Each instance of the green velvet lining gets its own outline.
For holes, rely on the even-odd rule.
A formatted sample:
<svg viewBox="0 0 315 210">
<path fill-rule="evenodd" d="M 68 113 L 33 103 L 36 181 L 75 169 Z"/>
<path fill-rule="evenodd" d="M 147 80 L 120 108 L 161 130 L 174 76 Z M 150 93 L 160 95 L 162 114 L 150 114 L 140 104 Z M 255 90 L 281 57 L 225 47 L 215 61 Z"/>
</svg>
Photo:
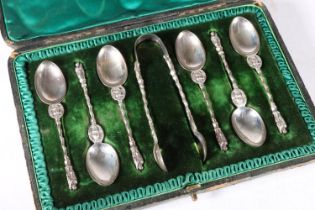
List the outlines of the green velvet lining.
<svg viewBox="0 0 315 210">
<path fill-rule="evenodd" d="M 238 7 L 225 9 L 132 30 L 39 50 L 19 55 L 14 62 L 21 100 L 24 112 L 41 205 L 44 209 L 61 208 L 74 209 L 109 208 L 182 189 L 189 185 L 206 183 L 315 153 L 315 121 L 308 108 L 262 9 L 251 4 Z M 201 163 L 177 91 L 170 76 L 159 49 L 152 43 L 142 44 L 138 49 L 141 66 L 148 96 L 157 131 L 170 172 L 165 174 L 156 165 L 152 156 L 152 141 L 142 106 L 141 98 L 133 70 L 133 42 L 138 35 L 152 32 L 157 33 L 165 43 L 173 60 L 186 93 L 195 119 L 209 146 L 209 157 L 205 164 Z M 54 123 L 47 115 L 47 106 L 41 103 L 35 94 L 33 82 L 34 73 L 37 66 L 44 59 L 50 59 L 61 67 L 68 82 L 68 94 L 63 102 L 66 112 L 63 121 L 71 157 L 78 176 L 80 185 L 78 190 L 71 192 L 67 189 L 61 150 Z M 90 95 L 98 121 L 105 129 L 107 142 L 113 145 L 118 151 L 121 161 L 120 175 L 114 184 L 108 187 L 100 187 L 89 178 L 84 163 L 85 152 L 90 144 L 87 139 L 88 114 L 81 89 L 73 69 L 76 59 L 83 60 L 86 69 Z M 97 78 L 95 70 L 95 60 L 98 50 L 106 43 L 111 43 L 119 49 L 125 57 L 129 70 L 129 77 L 125 86 L 127 93 L 126 104 L 134 134 L 145 159 L 145 168 L 143 172 L 137 172 L 133 166 L 129 151 L 126 133 L 119 115 L 117 104 L 111 98 L 108 91 Z M 230 115 L 233 109 L 230 99 L 231 88 L 221 63 L 209 39 L 210 29 L 216 29 L 222 39 L 228 60 L 241 88 L 245 90 L 248 97 L 249 105 L 259 111 L 265 121 L 268 131 L 266 144 L 259 148 L 251 148 L 240 141 L 233 131 L 230 122 Z M 204 68 L 208 76 L 206 86 L 213 102 L 217 117 L 230 143 L 229 150 L 225 152 L 220 151 L 215 139 L 207 111 L 198 88 L 192 83 L 187 72 L 180 68 L 174 54 L 174 41 L 178 33 L 185 28 L 195 32 L 204 44 L 207 54 L 207 62 Z M 263 70 L 275 99 L 289 126 L 289 133 L 283 136 L 278 133 L 263 90 L 254 71 L 249 68 L 243 58 L 233 51 L 228 40 L 228 26 L 232 18 L 237 15 L 242 15 L 253 21 L 261 36 L 261 49 L 260 54 L 264 62 Z"/>
<path fill-rule="evenodd" d="M 58 35 L 75 31 L 81 31 L 93 27 L 116 22 L 132 19 L 164 12 L 212 2 L 217 0 L 134 0 L 96 0 L 92 1 L 78 0 L 67 1 L 61 0 L 48 0 L 44 1 L 38 0 L 33 0 L 27 3 L 23 3 L 19 0 L 1 0 L 2 11 L 4 18 L 4 22 L 8 37 L 10 40 L 15 42 L 29 40 L 39 37 L 44 37 L 52 35 Z"/>
</svg>

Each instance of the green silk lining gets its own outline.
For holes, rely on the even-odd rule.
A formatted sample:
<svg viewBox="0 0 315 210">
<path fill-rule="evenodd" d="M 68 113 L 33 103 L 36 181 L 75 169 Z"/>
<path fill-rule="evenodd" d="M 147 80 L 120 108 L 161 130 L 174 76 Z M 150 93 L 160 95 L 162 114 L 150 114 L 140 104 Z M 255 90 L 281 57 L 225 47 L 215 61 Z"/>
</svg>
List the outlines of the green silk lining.
<svg viewBox="0 0 315 210">
<path fill-rule="evenodd" d="M 273 56 L 296 105 L 300 112 L 302 117 L 307 125 L 310 134 L 315 140 L 315 122 L 291 72 L 290 68 L 278 44 L 262 9 L 252 5 L 247 5 L 239 7 L 231 8 L 180 19 L 132 30 L 90 39 L 52 47 L 23 54 L 18 56 L 14 62 L 18 84 L 29 140 L 37 183 L 39 196 L 41 204 L 44 209 L 51 209 L 55 208 L 53 199 L 51 195 L 51 189 L 47 171 L 37 118 L 35 114 L 34 101 L 31 89 L 30 89 L 26 71 L 30 62 L 35 62 L 55 56 L 65 55 L 74 52 L 99 46 L 112 42 L 138 36 L 145 33 L 152 33 L 190 26 L 210 21 L 220 20 L 238 15 L 253 14 L 257 17 L 258 22 L 262 29 Z M 93 208 L 97 209 L 108 208 L 172 192 L 193 184 L 202 184 L 247 172 L 282 162 L 305 156 L 310 155 L 315 153 L 315 143 L 293 148 L 263 156 L 242 161 L 232 164 L 200 172 L 188 173 L 167 180 L 163 182 L 156 183 L 107 196 L 92 201 L 84 202 L 67 206 L 67 209 L 89 209 Z M 274 122 L 267 122 L 271 124 Z"/>
<path fill-rule="evenodd" d="M 216 0 L 129 0 L 95 0 L 91 2 L 84 0 L 59 1 L 55 0 L 51 1 L 45 1 L 33 0 L 27 3 L 17 0 L 1 0 L 2 9 L 4 18 L 4 22 L 9 40 L 16 42 L 24 40 L 30 40 L 34 38 L 58 35 L 75 31 L 79 31 L 93 27 L 141 17 L 164 12 L 207 3 L 215 1 Z"/>
</svg>

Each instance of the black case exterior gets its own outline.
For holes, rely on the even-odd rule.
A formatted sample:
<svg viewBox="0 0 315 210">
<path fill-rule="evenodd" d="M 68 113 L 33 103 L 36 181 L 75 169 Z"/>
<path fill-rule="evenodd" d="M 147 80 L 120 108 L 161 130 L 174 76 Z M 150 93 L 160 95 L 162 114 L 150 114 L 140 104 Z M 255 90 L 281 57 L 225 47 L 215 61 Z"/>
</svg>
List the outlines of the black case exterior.
<svg viewBox="0 0 315 210">
<path fill-rule="evenodd" d="M 250 0 L 229 0 L 225 1 L 221 1 L 217 4 L 212 4 L 194 7 L 187 9 L 174 11 L 142 18 L 135 20 L 121 22 L 106 26 L 102 26 L 78 32 L 75 32 L 68 34 L 25 41 L 17 43 L 13 43 L 8 39 L 3 22 L 2 10 L 0 13 L 2 19 L 1 24 L 1 28 L 2 34 L 7 43 L 16 49 L 9 58 L 8 62 L 8 66 L 10 81 L 15 103 L 25 157 L 31 184 L 35 204 L 37 209 L 41 209 L 33 166 L 28 140 L 27 133 L 25 126 L 24 116 L 17 87 L 17 83 L 15 75 L 13 62 L 15 57 L 20 53 L 26 51 L 31 51 L 34 49 L 85 38 L 99 36 L 106 34 L 138 27 L 158 22 L 169 20 L 183 16 L 187 16 L 213 10 L 219 9 L 251 3 L 261 7 L 264 11 L 267 17 L 283 51 L 285 56 L 287 59 L 297 83 L 313 116 L 315 116 L 315 108 L 309 94 L 306 89 L 287 49 L 273 20 L 266 7 L 261 2 L 257 2 Z M 311 161 L 315 159 L 315 154 L 308 156 L 288 161 L 249 172 L 244 173 L 215 181 L 202 185 L 198 185 L 190 186 L 185 189 L 162 195 L 119 206 L 112 209 L 126 209 L 138 207 L 153 203 L 188 194 L 194 195 L 200 192 L 212 190 L 220 188 L 234 184 L 262 174 L 285 168 L 297 166 Z"/>
</svg>

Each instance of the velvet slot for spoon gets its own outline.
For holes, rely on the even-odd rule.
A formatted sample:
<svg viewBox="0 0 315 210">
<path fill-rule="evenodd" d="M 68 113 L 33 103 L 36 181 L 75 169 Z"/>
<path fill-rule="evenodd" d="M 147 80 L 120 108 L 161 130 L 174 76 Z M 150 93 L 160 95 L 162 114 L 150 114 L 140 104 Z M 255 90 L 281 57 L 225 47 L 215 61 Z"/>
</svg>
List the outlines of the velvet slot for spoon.
<svg viewBox="0 0 315 210">
<path fill-rule="evenodd" d="M 64 106 L 60 103 L 66 95 L 67 87 L 66 81 L 64 76 L 60 68 L 54 63 L 47 60 L 43 60 L 37 68 L 35 74 L 35 89 L 37 94 L 42 102 L 49 105 L 48 110 L 50 117 L 54 119 L 57 127 L 59 139 L 61 144 L 63 154 L 64 162 L 64 166 L 69 190 L 73 190 L 77 189 L 77 185 L 78 181 L 68 154 L 68 150 L 63 133 L 61 122 L 61 118 L 63 117 L 64 113 Z"/>
<path fill-rule="evenodd" d="M 230 25 L 229 32 L 230 39 L 233 47 L 236 52 L 242 56 L 245 57 L 248 64 L 251 68 L 255 70 L 264 89 L 267 96 L 268 102 L 272 113 L 274 117 L 274 120 L 279 132 L 283 134 L 287 134 L 287 124 L 279 110 L 275 102 L 272 94 L 269 87 L 261 68 L 262 68 L 262 60 L 258 53 L 260 49 L 260 40 L 259 35 L 257 31 L 251 22 L 244 17 L 238 16 L 233 19 Z"/>
<path fill-rule="evenodd" d="M 90 176 L 94 181 L 100 185 L 104 186 L 108 186 L 112 184 L 116 179 L 119 173 L 120 164 L 118 155 L 114 147 L 109 144 L 102 142 L 104 138 L 104 132 L 101 126 L 97 122 L 94 114 L 93 109 L 90 98 L 88 92 L 85 74 L 82 63 L 77 62 L 75 65 L 75 72 L 78 78 L 82 88 L 90 117 L 90 125 L 88 129 L 88 136 L 90 140 L 93 144 L 89 148 L 86 155 L 86 167 L 88 172 Z"/>
<path fill-rule="evenodd" d="M 233 75 L 232 71 L 230 68 L 225 56 L 224 50 L 219 37 L 216 32 L 211 32 L 211 40 L 223 64 L 224 68 L 227 73 L 229 79 L 233 89 L 231 93 L 231 99 L 233 103 L 237 108 L 233 112 L 231 116 L 231 120 L 233 128 L 238 136 L 242 140 L 247 144 L 254 147 L 259 147 L 265 142 L 266 138 L 266 132 L 267 134 L 266 128 L 264 122 L 262 118 L 258 112 L 252 108 L 246 106 L 247 98 L 243 90 L 239 88 L 237 81 Z"/>
<path fill-rule="evenodd" d="M 211 118 L 212 126 L 214 130 L 217 142 L 219 145 L 221 150 L 226 151 L 228 148 L 228 142 L 224 134 L 216 117 L 212 102 L 206 89 L 205 84 L 207 76 L 204 70 L 202 70 L 206 62 L 206 53 L 204 48 L 199 38 L 195 34 L 188 30 L 184 30 L 178 34 L 176 39 L 175 46 L 176 56 L 178 61 L 183 68 L 189 72 L 190 72 L 192 81 L 198 85 L 201 91 L 206 105 Z"/>
<path fill-rule="evenodd" d="M 136 169 L 140 171 L 143 170 L 144 160 L 142 156 L 134 138 L 127 113 L 127 110 L 125 106 L 124 100 L 126 96 L 126 91 L 123 85 L 126 81 L 128 77 L 128 71 L 127 66 L 125 60 L 123 56 L 118 49 L 111 45 L 106 45 L 101 48 L 98 54 L 97 59 L 97 73 L 99 78 L 104 85 L 110 88 L 112 98 L 118 103 L 124 125 L 127 132 L 132 159 Z"/>
</svg>

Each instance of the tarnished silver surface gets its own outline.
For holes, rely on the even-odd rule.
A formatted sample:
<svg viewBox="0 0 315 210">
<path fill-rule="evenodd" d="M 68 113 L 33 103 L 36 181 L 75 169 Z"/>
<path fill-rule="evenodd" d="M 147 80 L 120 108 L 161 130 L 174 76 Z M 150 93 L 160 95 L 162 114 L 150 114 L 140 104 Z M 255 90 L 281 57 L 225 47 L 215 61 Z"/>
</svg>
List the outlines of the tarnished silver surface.
<svg viewBox="0 0 315 210">
<path fill-rule="evenodd" d="M 257 147 L 261 146 L 265 141 L 266 137 L 266 130 L 265 125 L 260 115 L 254 109 L 247 107 L 237 107 L 232 114 L 231 119 L 233 127 L 238 136 L 246 143 L 252 146 Z"/>
<path fill-rule="evenodd" d="M 61 103 L 59 103 L 64 97 L 66 93 L 67 86 L 66 81 L 60 68 L 54 63 L 50 61 L 46 60 L 39 65 L 35 73 L 35 88 L 40 100 L 49 105 L 48 110 L 49 116 L 54 119 L 57 127 L 59 138 L 61 145 L 63 153 L 66 175 L 68 186 L 71 191 L 77 189 L 77 184 L 78 182 L 71 162 L 69 157 L 65 141 L 62 130 L 61 119 L 64 113 L 64 109 Z"/>
<path fill-rule="evenodd" d="M 122 55 L 118 49 L 111 45 L 104 45 L 100 50 L 97 57 L 97 72 L 98 76 L 103 84 L 106 86 L 111 88 L 117 86 L 124 84 L 128 77 L 128 72 L 126 63 Z"/>
<path fill-rule="evenodd" d="M 39 97 L 41 101 L 47 104 L 51 104 L 60 102 L 64 97 L 66 93 L 67 87 L 65 79 L 63 74 L 60 68 L 54 63 L 50 61 L 46 60 L 43 60 L 37 68 L 34 79 L 35 87 L 36 92 Z"/>
<path fill-rule="evenodd" d="M 287 133 L 287 124 L 278 109 L 275 103 L 272 95 L 266 80 L 261 70 L 262 64 L 262 59 L 257 54 L 260 48 L 260 40 L 259 35 L 254 26 L 250 21 L 243 17 L 238 16 L 234 18 L 230 26 L 229 33 L 231 42 L 235 51 L 246 58 L 248 64 L 251 68 L 255 69 L 263 86 L 266 93 L 271 110 L 276 124 L 279 132 L 284 134 Z"/>
<path fill-rule="evenodd" d="M 246 106 L 247 98 L 243 90 L 239 88 L 238 84 L 230 68 L 225 56 L 224 50 L 219 37 L 216 32 L 211 32 L 211 40 L 216 49 L 219 56 L 224 65 L 224 68 L 226 71 L 230 81 L 233 89 L 231 93 L 231 98 L 233 103 L 237 108 L 233 112 L 231 117 L 232 125 L 239 138 L 249 145 L 256 147 L 261 146 L 265 142 L 266 136 L 266 128 L 263 120 L 258 112 L 252 108 Z"/>
<path fill-rule="evenodd" d="M 181 65 L 184 69 L 190 71 L 199 70 L 203 68 L 205 64 L 206 60 L 206 53 L 202 44 L 198 37 L 193 33 L 191 31 L 185 30 L 178 34 L 175 44 L 176 52 L 177 59 Z"/>
<path fill-rule="evenodd" d="M 229 30 L 229 34 L 232 45 L 236 52 L 245 57 L 258 53 L 260 48 L 260 40 L 258 36 L 258 34 L 255 28 L 250 21 L 249 22 L 246 18 L 239 16 L 233 19 L 230 26 Z"/>
<path fill-rule="evenodd" d="M 221 149 L 225 151 L 228 149 L 228 142 L 222 130 L 219 125 L 214 112 L 211 100 L 204 84 L 206 80 L 206 73 L 201 69 L 204 67 L 206 60 L 206 54 L 203 46 L 201 42 L 197 36 L 193 33 L 189 31 L 185 30 L 180 32 L 176 39 L 175 46 L 176 53 L 177 59 L 181 66 L 186 70 L 191 72 L 191 77 L 193 82 L 199 85 L 199 87 L 201 90 L 208 110 L 211 118 L 212 123 L 215 133 L 217 141 Z"/>
<path fill-rule="evenodd" d="M 119 159 L 117 154 L 113 147 L 111 145 L 104 143 L 97 142 L 90 146 L 89 148 L 86 155 L 86 166 L 89 173 L 89 174 L 94 181 L 100 185 L 104 186 L 108 186 L 112 184 L 116 179 L 119 173 Z"/>
<path fill-rule="evenodd" d="M 123 56 L 118 49 L 110 45 L 106 45 L 102 47 L 97 57 L 97 69 L 98 75 L 103 84 L 111 89 L 111 95 L 114 100 L 118 102 L 120 111 L 124 125 L 126 129 L 129 141 L 130 150 L 132 155 L 133 162 L 137 170 L 143 170 L 144 160 L 141 154 L 134 138 L 133 137 L 132 130 L 129 121 L 126 107 L 125 106 L 124 101 L 126 94 L 125 88 L 122 85 L 126 82 L 128 75 L 128 71 L 127 66 L 125 60 Z"/>
<path fill-rule="evenodd" d="M 86 167 L 88 171 L 90 176 L 94 181 L 100 185 L 104 186 L 108 186 L 112 184 L 118 176 L 120 167 L 118 154 L 112 146 L 106 143 L 102 143 L 104 136 L 104 132 L 101 126 L 97 124 L 94 114 L 93 109 L 88 92 L 86 80 L 85 73 L 82 63 L 77 62 L 75 65 L 75 71 L 80 83 L 83 90 L 90 117 L 90 125 L 88 129 L 88 136 L 93 145 L 89 147 L 86 156 Z"/>
</svg>

